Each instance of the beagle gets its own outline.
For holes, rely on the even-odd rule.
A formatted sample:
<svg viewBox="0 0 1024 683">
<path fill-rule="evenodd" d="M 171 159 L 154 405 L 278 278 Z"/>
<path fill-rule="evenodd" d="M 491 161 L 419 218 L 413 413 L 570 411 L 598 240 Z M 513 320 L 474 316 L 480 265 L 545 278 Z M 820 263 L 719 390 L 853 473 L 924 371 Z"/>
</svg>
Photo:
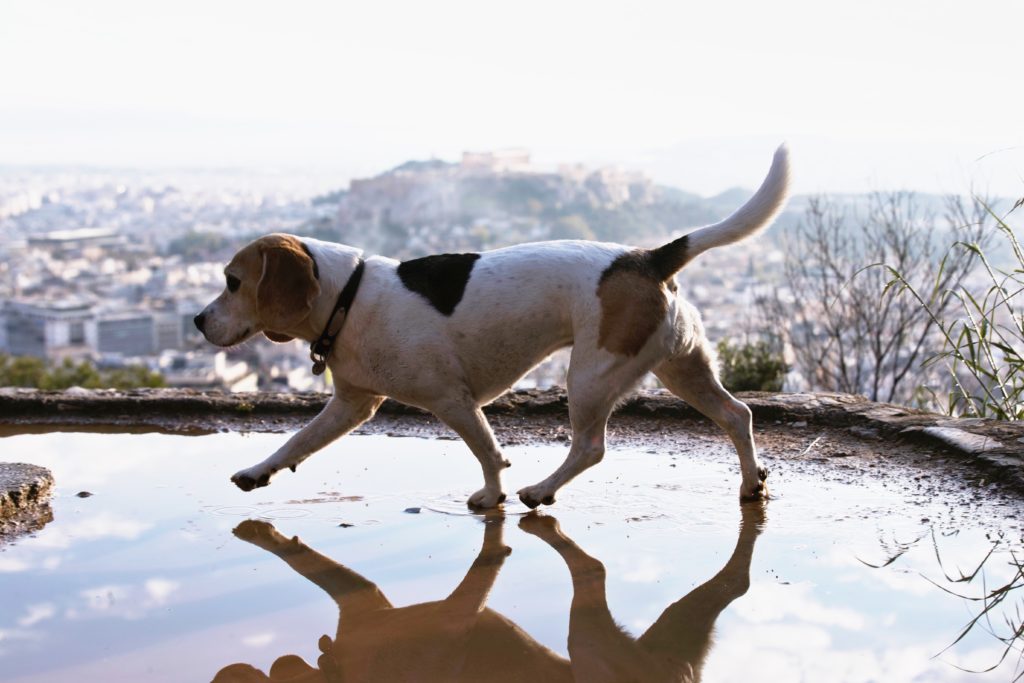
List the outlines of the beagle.
<svg viewBox="0 0 1024 683">
<path fill-rule="evenodd" d="M 713 639 L 714 624 L 722 612 L 749 589 L 752 557 L 765 520 L 765 505 L 743 504 L 739 535 L 732 554 L 717 574 L 665 609 L 646 631 L 636 639 L 624 632 L 609 609 L 606 596 L 606 570 L 602 562 L 585 551 L 561 530 L 556 518 L 532 514 L 521 517 L 518 528 L 544 542 L 559 555 L 569 571 L 573 590 L 569 617 L 568 660 L 549 650 L 507 617 L 486 606 L 488 597 L 511 550 L 504 542 L 505 519 L 495 512 L 485 521 L 481 550 L 462 580 L 445 599 L 395 607 L 374 582 L 304 544 L 298 537 L 287 538 L 266 521 L 246 520 L 233 530 L 236 537 L 277 556 L 290 568 L 325 591 L 340 609 L 336 636 L 321 635 L 315 668 L 293 653 L 276 658 L 267 675 L 250 664 L 234 663 L 219 670 L 211 683 L 386 681 L 541 681 L 545 683 L 592 683 L 606 681 L 668 681 L 693 683 L 701 680 Z"/>
<path fill-rule="evenodd" d="M 753 197 L 730 217 L 651 250 L 589 241 L 552 241 L 519 245 L 480 253 L 443 254 L 399 262 L 379 255 L 364 259 L 359 248 L 281 234 L 265 235 L 241 249 L 225 268 L 226 289 L 195 318 L 195 324 L 211 343 L 227 348 L 261 332 L 276 343 L 298 338 L 311 342 L 315 373 L 330 367 L 335 392 L 323 411 L 266 460 L 235 474 L 231 480 L 244 491 L 267 485 L 277 471 L 295 467 L 311 454 L 370 419 L 386 396 L 430 411 L 462 437 L 483 467 L 484 486 L 469 497 L 470 507 L 491 508 L 505 501 L 501 472 L 509 467 L 481 410 L 556 349 L 572 346 L 567 382 L 572 441 L 567 458 L 547 479 L 517 491 L 526 506 L 551 505 L 561 487 L 604 457 L 607 421 L 617 401 L 651 370 L 668 389 L 726 430 L 739 455 L 742 499 L 766 496 L 766 471 L 756 455 L 749 408 L 729 394 L 719 382 L 713 354 L 697 310 L 678 295 L 674 275 L 701 252 L 746 238 L 764 229 L 785 204 L 789 174 L 788 154 L 784 145 L 776 151 L 769 173 Z"/>
</svg>

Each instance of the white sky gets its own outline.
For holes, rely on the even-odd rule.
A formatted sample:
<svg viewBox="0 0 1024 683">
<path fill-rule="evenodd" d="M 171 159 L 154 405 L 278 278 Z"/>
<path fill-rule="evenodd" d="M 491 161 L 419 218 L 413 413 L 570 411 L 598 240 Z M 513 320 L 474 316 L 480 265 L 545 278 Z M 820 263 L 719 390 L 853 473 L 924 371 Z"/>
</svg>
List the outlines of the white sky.
<svg viewBox="0 0 1024 683">
<path fill-rule="evenodd" d="M 562 162 L 614 163 L 647 170 L 659 180 L 704 193 L 758 183 L 778 142 L 789 140 L 800 191 L 855 191 L 896 187 L 961 192 L 974 188 L 1014 196 L 1024 195 L 1024 35 L 1024 1 L 863 1 L 838 3 L 821 0 L 625 2 L 449 2 L 440 0 L 335 2 L 3 0 L 0 4 L 0 164 L 84 163 L 93 165 L 285 167 L 328 171 L 340 179 L 374 173 L 410 158 L 458 158 L 462 150 L 524 145 L 541 165 Z"/>
</svg>

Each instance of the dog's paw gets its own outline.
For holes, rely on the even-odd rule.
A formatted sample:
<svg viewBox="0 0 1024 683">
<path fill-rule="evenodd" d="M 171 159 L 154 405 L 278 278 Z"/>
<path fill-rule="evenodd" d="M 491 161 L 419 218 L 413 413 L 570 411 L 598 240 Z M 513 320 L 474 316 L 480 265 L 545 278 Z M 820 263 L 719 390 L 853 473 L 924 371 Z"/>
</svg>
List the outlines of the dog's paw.
<svg viewBox="0 0 1024 683">
<path fill-rule="evenodd" d="M 769 469 L 759 464 L 756 469 L 756 478 L 752 476 L 748 477 L 744 477 L 744 481 L 740 488 L 740 497 L 742 501 L 761 500 L 769 499 L 769 492 L 766 480 L 769 474 Z"/>
<path fill-rule="evenodd" d="M 471 508 L 476 509 L 486 509 L 493 508 L 502 503 L 506 500 L 506 494 L 499 490 L 497 491 L 487 488 L 483 488 L 471 495 L 467 501 L 467 505 Z"/>
<path fill-rule="evenodd" d="M 536 486 L 520 489 L 517 494 L 522 502 L 529 508 L 534 509 L 542 504 L 547 505 L 552 505 L 556 502 L 553 493 L 540 489 Z"/>
<path fill-rule="evenodd" d="M 542 538 L 550 542 L 561 537 L 560 527 L 558 521 L 553 517 L 536 513 L 531 513 L 521 517 L 519 523 L 519 528 L 526 533 Z"/>
<path fill-rule="evenodd" d="M 270 473 L 255 473 L 250 470 L 243 470 L 238 472 L 231 477 L 231 481 L 240 489 L 247 492 L 257 488 L 264 487 L 269 484 L 270 477 Z"/>
<path fill-rule="evenodd" d="M 740 497 L 742 501 L 746 501 L 765 500 L 769 498 L 769 491 L 766 482 L 759 481 L 755 484 L 750 486 L 744 485 L 740 487 Z"/>
<path fill-rule="evenodd" d="M 240 539 L 265 549 L 269 549 L 287 543 L 287 539 L 276 530 L 272 524 L 261 520 L 250 520 L 242 521 L 233 531 L 233 535 Z"/>
</svg>

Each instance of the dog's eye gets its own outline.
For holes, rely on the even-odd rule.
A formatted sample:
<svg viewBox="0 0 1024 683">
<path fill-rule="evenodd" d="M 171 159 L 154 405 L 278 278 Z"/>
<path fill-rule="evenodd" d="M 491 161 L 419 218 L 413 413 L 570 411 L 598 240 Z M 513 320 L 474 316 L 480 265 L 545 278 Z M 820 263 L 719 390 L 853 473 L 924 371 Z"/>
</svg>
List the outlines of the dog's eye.
<svg viewBox="0 0 1024 683">
<path fill-rule="evenodd" d="M 229 292 L 235 292 L 239 288 L 240 284 L 240 280 L 236 277 L 232 275 L 226 275 L 226 282 L 227 288 Z"/>
</svg>

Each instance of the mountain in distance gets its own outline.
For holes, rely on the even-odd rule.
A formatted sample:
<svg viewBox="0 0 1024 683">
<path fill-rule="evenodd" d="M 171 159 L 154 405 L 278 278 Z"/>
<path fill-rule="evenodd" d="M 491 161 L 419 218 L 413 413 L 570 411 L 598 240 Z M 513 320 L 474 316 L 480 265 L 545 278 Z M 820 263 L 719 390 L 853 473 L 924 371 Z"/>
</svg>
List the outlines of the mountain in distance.
<svg viewBox="0 0 1024 683">
<path fill-rule="evenodd" d="M 658 245 L 677 235 L 726 217 L 749 199 L 754 190 L 734 187 L 709 197 L 653 182 L 645 173 L 612 167 L 588 168 L 578 164 L 562 164 L 552 171 L 534 169 L 527 151 L 517 149 L 465 154 L 460 161 L 412 160 L 373 177 L 353 180 L 347 190 L 339 190 L 314 199 L 321 216 L 305 228 L 312 236 L 360 246 L 368 251 L 405 259 L 438 252 L 476 251 L 525 242 L 552 239 L 589 239 L 645 246 Z M 812 196 L 795 195 L 768 231 L 766 240 L 778 241 L 780 233 L 798 224 Z M 866 214 L 871 202 L 871 194 L 832 194 L 826 198 L 848 216 L 847 229 L 859 230 L 856 216 Z M 947 198 L 936 194 L 914 193 L 914 201 L 920 216 L 944 216 Z"/>
<path fill-rule="evenodd" d="M 735 189 L 710 198 L 654 183 L 646 174 L 610 167 L 591 169 L 578 165 L 562 165 L 553 171 L 537 171 L 531 166 L 528 152 L 521 150 L 505 150 L 496 152 L 466 153 L 459 163 L 439 160 L 409 161 L 374 177 L 353 180 L 348 190 L 330 193 L 313 200 L 320 207 L 334 206 L 334 214 L 321 217 L 310 229 L 314 236 L 358 245 L 373 252 L 406 258 L 442 251 L 479 250 L 530 241 L 553 239 L 589 239 L 643 245 L 659 244 L 675 233 L 721 219 L 749 199 L 750 191 Z"/>
</svg>

